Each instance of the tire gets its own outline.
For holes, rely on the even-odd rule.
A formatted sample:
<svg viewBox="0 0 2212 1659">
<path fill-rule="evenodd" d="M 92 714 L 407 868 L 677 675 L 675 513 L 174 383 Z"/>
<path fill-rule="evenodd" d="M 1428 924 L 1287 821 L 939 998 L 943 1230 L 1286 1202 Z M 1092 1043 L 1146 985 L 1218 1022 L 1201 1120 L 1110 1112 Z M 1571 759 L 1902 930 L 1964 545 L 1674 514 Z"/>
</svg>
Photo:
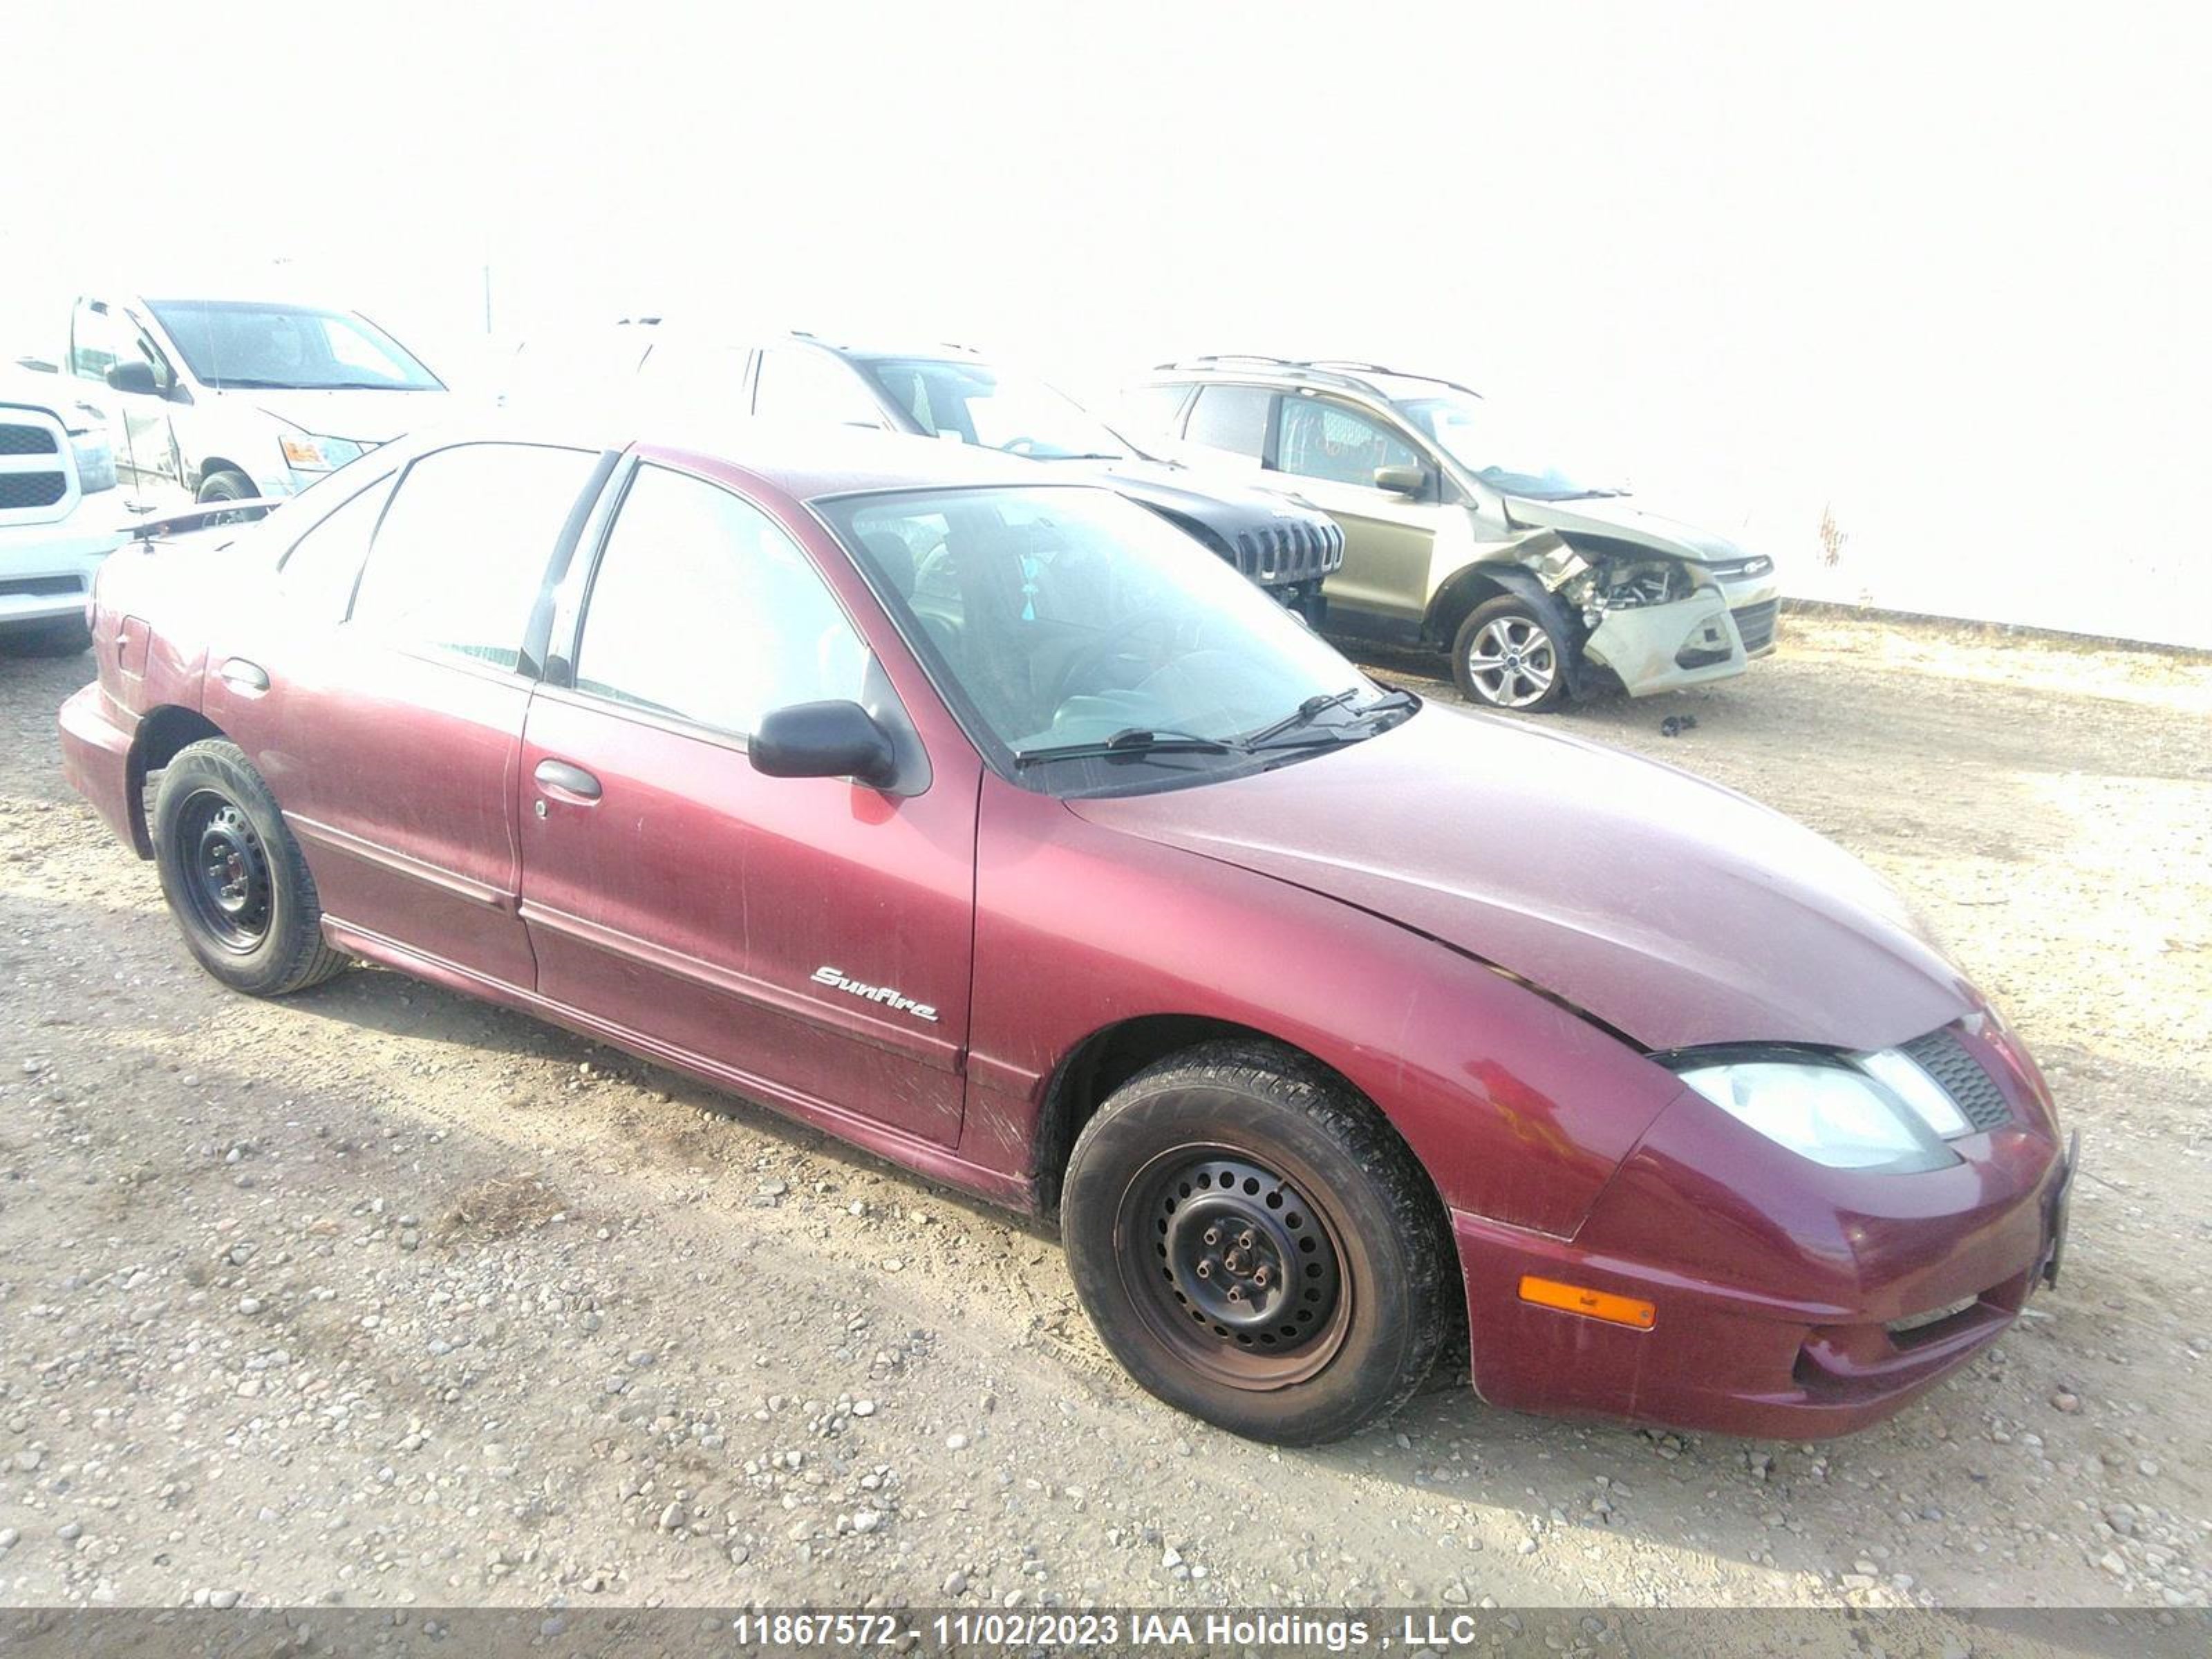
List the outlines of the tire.
<svg viewBox="0 0 2212 1659">
<path fill-rule="evenodd" d="M 1064 1239 L 1078 1297 L 1105 1344 L 1142 1388 L 1180 1410 L 1243 1437 L 1283 1445 L 1339 1439 L 1388 1415 L 1413 1393 L 1431 1370 L 1445 1333 L 1457 1327 L 1443 1210 L 1407 1149 L 1369 1104 L 1320 1067 L 1262 1044 L 1221 1043 L 1194 1049 L 1146 1069 L 1115 1092 L 1085 1126 L 1070 1156 L 1060 1210 Z"/>
<path fill-rule="evenodd" d="M 1572 646 L 1556 636 L 1556 628 L 1522 598 L 1507 594 L 1486 602 L 1470 613 L 1455 633 L 1451 649 L 1453 677 L 1463 696 L 1479 706 L 1528 713 L 1547 712 L 1561 705 L 1567 694 L 1566 654 Z"/>
<path fill-rule="evenodd" d="M 154 841 L 163 894 L 192 954 L 212 975 L 236 990 L 258 996 L 281 996 L 319 983 L 345 969 L 349 959 L 323 943 L 319 901 L 311 873 L 265 782 L 235 744 L 209 738 L 183 748 L 163 771 L 154 806 Z"/>
<path fill-rule="evenodd" d="M 253 482 L 242 472 L 230 469 L 222 469 L 209 474 L 201 481 L 196 499 L 202 504 L 233 501 L 257 499 L 261 493 Z"/>
<path fill-rule="evenodd" d="M 0 638 L 0 647 L 21 656 L 59 658 L 77 655 L 91 648 L 94 638 L 89 625 L 80 617 L 68 617 L 23 629 L 21 632 Z"/>
</svg>

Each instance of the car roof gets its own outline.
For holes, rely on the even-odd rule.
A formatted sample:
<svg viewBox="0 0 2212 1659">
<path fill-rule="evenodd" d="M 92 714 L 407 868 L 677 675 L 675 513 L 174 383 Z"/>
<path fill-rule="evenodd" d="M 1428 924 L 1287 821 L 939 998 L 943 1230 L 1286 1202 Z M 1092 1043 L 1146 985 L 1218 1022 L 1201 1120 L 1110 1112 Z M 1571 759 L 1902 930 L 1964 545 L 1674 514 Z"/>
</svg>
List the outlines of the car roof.
<svg viewBox="0 0 2212 1659">
<path fill-rule="evenodd" d="M 1033 462 L 970 446 L 939 442 L 908 435 L 834 427 L 797 432 L 744 416 L 662 416 L 632 422 L 592 407 L 538 404 L 424 428 L 406 441 L 415 453 L 472 441 L 538 442 L 617 450 L 637 448 L 718 465 L 750 476 L 798 501 L 878 491 L 969 487 L 1083 487 L 1094 482 L 1085 475 L 1069 476 Z"/>
</svg>

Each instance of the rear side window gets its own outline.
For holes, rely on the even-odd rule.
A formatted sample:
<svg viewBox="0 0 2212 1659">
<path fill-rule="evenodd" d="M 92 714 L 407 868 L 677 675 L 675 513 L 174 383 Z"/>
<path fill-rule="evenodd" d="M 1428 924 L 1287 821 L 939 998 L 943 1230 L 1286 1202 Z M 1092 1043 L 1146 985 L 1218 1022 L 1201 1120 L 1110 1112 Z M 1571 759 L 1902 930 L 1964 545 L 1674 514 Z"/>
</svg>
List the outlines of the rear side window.
<svg viewBox="0 0 2212 1659">
<path fill-rule="evenodd" d="M 515 444 L 473 444 L 437 451 L 418 459 L 404 474 L 378 529 L 352 606 L 351 619 L 408 643 L 508 669 L 517 668 L 527 623 L 560 533 L 596 463 L 594 453 L 569 448 Z"/>
<path fill-rule="evenodd" d="M 318 619 L 336 623 L 344 618 L 380 514 L 390 495 L 394 474 L 386 473 L 330 513 L 296 542 L 280 566 L 277 586 L 287 600 Z"/>
<path fill-rule="evenodd" d="M 1185 434 L 1188 441 L 1257 460 L 1263 453 L 1273 394 L 1262 387 L 1208 385 L 1201 388 L 1190 415 Z"/>
<path fill-rule="evenodd" d="M 576 655 L 576 689 L 630 707 L 738 736 L 750 734 L 764 712 L 799 702 L 860 698 L 869 660 L 866 647 L 807 556 L 767 514 L 715 484 L 664 468 L 641 466 L 612 526 L 589 592 Z"/>
</svg>

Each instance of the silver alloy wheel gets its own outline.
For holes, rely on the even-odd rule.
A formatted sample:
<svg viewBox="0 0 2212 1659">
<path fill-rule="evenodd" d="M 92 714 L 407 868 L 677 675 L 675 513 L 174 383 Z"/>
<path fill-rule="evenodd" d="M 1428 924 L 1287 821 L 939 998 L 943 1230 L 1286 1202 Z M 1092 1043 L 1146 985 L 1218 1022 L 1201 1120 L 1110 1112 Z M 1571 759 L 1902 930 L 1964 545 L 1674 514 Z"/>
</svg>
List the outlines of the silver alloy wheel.
<svg viewBox="0 0 2212 1659">
<path fill-rule="evenodd" d="M 1524 708 L 1542 699 L 1552 688 L 1559 670 L 1557 649 L 1548 633 L 1533 619 L 1516 616 L 1500 616 L 1484 624 L 1470 643 L 1468 661 L 1470 678 L 1486 702 L 1502 708 Z"/>
</svg>

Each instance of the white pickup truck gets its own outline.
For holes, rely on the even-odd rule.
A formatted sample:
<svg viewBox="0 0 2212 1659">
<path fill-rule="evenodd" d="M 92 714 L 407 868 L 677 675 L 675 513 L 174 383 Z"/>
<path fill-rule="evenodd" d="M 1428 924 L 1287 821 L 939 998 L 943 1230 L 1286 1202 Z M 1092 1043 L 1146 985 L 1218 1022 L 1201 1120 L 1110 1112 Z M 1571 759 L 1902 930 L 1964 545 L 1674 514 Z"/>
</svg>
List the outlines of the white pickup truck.
<svg viewBox="0 0 2212 1659">
<path fill-rule="evenodd" d="M 91 644 L 85 610 L 100 562 L 123 542 L 126 532 L 106 413 L 70 378 L 0 368 L 0 652 L 73 655 Z"/>
<path fill-rule="evenodd" d="M 71 313 L 65 368 L 80 388 L 117 417 L 112 436 L 124 496 L 134 514 L 165 513 L 228 500 L 291 495 L 370 448 L 434 420 L 450 399 L 445 385 L 408 349 L 360 313 L 315 304 L 236 297 L 162 298 L 113 292 L 80 297 Z"/>
</svg>

